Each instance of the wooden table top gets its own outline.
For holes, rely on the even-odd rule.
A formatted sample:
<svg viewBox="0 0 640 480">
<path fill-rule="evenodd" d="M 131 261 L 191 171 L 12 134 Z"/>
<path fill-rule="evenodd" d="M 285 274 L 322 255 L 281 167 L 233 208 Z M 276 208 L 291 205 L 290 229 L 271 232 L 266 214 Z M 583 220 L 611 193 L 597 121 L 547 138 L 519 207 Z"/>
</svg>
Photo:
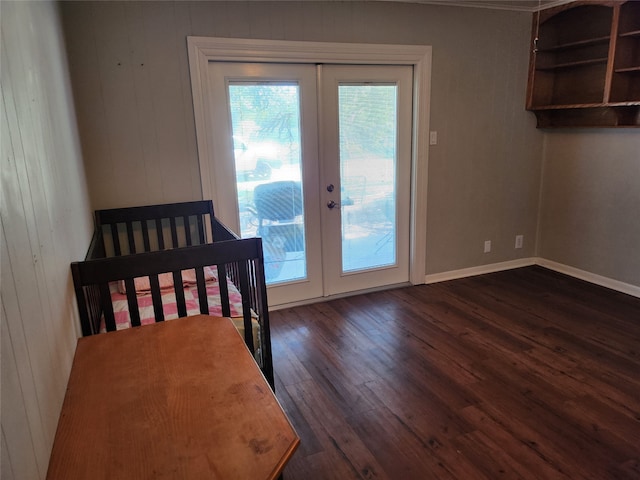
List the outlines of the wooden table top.
<svg viewBox="0 0 640 480">
<path fill-rule="evenodd" d="M 184 479 L 272 479 L 277 477 L 299 444 L 299 439 L 230 319 L 200 315 L 191 317 L 87 337 L 79 339 L 49 465 L 47 479 L 147 479 L 151 478 Z"/>
</svg>

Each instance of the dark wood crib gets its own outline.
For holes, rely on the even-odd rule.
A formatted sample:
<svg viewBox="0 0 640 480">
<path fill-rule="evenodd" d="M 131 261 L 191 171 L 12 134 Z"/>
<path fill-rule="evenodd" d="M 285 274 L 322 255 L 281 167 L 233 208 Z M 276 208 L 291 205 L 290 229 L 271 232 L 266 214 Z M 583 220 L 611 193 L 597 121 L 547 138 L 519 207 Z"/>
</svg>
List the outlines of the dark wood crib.
<svg viewBox="0 0 640 480">
<path fill-rule="evenodd" d="M 270 385 L 274 388 L 273 368 L 263 253 L 261 238 L 240 239 L 216 218 L 211 200 L 95 211 L 96 229 L 85 260 L 71 264 L 83 336 L 177 318 L 200 313 L 232 318 Z"/>
</svg>

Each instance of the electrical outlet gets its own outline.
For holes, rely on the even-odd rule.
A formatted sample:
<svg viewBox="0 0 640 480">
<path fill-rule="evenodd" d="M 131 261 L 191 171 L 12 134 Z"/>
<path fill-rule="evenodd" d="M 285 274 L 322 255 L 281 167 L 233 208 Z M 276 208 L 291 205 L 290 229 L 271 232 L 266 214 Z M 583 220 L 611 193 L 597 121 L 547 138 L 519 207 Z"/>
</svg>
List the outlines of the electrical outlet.
<svg viewBox="0 0 640 480">
<path fill-rule="evenodd" d="M 437 135 L 437 131 L 430 131 L 429 140 L 429 144 L 432 145 L 437 145 L 438 141 Z"/>
<path fill-rule="evenodd" d="M 516 235 L 515 240 L 515 247 L 516 249 L 520 249 L 523 248 L 523 242 L 524 236 L 522 235 Z"/>
<path fill-rule="evenodd" d="M 489 253 L 491 250 L 491 242 L 492 241 L 488 240 L 484 242 L 484 253 Z"/>
</svg>

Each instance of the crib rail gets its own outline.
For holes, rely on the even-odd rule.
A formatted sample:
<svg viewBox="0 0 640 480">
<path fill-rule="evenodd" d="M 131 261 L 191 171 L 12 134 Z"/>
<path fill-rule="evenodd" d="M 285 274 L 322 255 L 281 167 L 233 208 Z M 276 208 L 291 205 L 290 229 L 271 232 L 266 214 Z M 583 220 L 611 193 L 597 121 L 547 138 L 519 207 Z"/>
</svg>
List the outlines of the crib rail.
<svg viewBox="0 0 640 480">
<path fill-rule="evenodd" d="M 190 202 L 101 210 L 95 212 L 96 233 L 94 242 L 88 253 L 87 259 L 126 255 L 210 243 L 214 241 L 237 239 L 238 237 L 215 218 L 211 200 Z"/>
</svg>

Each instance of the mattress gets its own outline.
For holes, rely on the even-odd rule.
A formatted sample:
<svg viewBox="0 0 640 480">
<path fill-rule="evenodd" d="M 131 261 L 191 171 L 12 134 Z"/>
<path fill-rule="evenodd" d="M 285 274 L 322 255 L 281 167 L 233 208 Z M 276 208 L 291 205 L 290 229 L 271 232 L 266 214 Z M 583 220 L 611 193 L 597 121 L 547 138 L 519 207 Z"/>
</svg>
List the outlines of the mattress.
<svg viewBox="0 0 640 480">
<path fill-rule="evenodd" d="M 109 286 L 117 331 L 131 327 L 131 322 L 127 297 L 122 286 L 122 282 L 111 282 Z M 242 301 L 242 296 L 233 283 L 227 279 L 230 311 L 230 318 L 241 335 L 244 339 L 244 327 Z M 205 282 L 209 311 L 209 315 L 223 317 L 219 283 L 215 278 Z M 148 291 L 136 295 L 141 325 L 156 323 L 154 312 L 152 294 Z M 161 289 L 161 296 L 165 321 L 178 318 L 177 302 L 173 285 Z M 197 284 L 184 284 L 185 305 L 188 316 L 201 314 L 198 298 Z M 253 338 L 255 350 L 259 349 L 259 324 L 254 313 L 252 311 Z M 103 317 L 101 324 L 101 332 L 107 332 Z"/>
</svg>

